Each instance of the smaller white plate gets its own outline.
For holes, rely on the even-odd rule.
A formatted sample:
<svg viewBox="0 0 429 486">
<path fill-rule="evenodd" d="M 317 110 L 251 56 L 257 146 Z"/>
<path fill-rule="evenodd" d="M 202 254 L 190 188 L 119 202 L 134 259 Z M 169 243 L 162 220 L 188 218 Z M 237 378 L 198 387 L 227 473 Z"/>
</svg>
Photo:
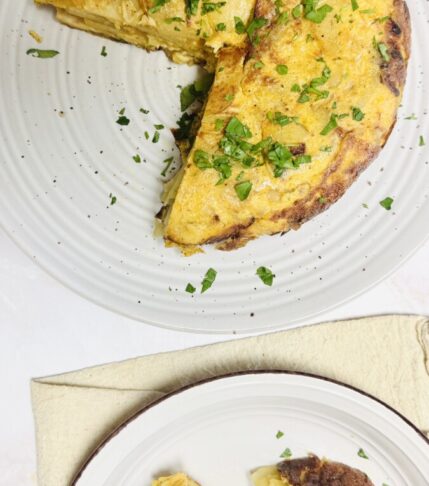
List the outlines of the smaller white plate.
<svg viewBox="0 0 429 486">
<path fill-rule="evenodd" d="M 357 390 L 319 377 L 281 372 L 262 372 L 229 376 L 202 383 L 175 393 L 140 412 L 113 434 L 94 454 L 75 481 L 73 486 L 149 486 L 155 477 L 180 471 L 186 472 L 204 486 L 250 486 L 250 471 L 260 466 L 274 464 L 281 460 L 280 456 L 287 447 L 295 457 L 305 456 L 311 452 L 329 459 L 342 462 L 366 472 L 376 486 L 424 486 L 429 484 L 429 443 L 415 427 L 388 406 Z M 361 448 L 369 458 L 362 458 L 358 453 Z M 277 440 L 276 435 L 279 430 L 285 434 Z"/>
</svg>

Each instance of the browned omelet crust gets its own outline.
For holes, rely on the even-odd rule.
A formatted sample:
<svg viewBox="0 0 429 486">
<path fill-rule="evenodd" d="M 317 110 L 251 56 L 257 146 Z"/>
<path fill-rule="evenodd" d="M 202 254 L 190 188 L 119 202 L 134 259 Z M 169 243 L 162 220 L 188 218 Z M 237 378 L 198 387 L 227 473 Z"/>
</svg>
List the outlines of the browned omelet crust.
<svg viewBox="0 0 429 486">
<path fill-rule="evenodd" d="M 272 211 L 267 210 L 263 218 L 246 210 L 247 201 L 235 207 L 226 203 L 227 189 L 219 197 L 225 199 L 225 213 L 237 211 L 236 216 L 224 221 L 221 211 L 216 211 L 217 205 L 207 193 L 198 194 L 198 187 L 202 178 L 192 166 L 192 153 L 186 164 L 185 176 L 180 190 L 193 192 L 193 203 L 199 208 L 209 199 L 210 211 L 214 214 L 209 222 L 184 224 L 190 208 L 185 195 L 179 191 L 176 210 L 172 207 L 172 218 L 166 223 L 165 238 L 167 243 L 183 247 L 216 243 L 219 249 L 232 250 L 263 234 L 273 234 L 299 228 L 303 223 L 326 209 L 340 198 L 359 175 L 378 154 L 386 142 L 396 121 L 396 111 L 405 84 L 407 64 L 410 53 L 410 20 L 407 6 L 403 0 L 392 0 L 388 20 L 380 24 L 379 30 L 381 35 L 377 40 L 387 45 L 389 58 L 387 62 L 380 56 L 378 60 L 379 82 L 387 88 L 383 94 L 390 117 L 390 122 L 382 121 L 378 124 L 375 116 L 369 129 L 378 135 L 373 137 L 364 136 L 357 130 L 337 127 L 333 134 L 338 145 L 335 156 L 323 170 L 318 179 L 302 197 L 297 197 L 293 203 Z M 279 38 L 272 39 L 277 35 L 275 4 L 270 0 L 257 0 L 254 16 L 269 19 L 268 24 L 258 32 L 263 41 L 255 47 L 248 44 L 245 52 L 232 48 L 220 56 L 219 63 L 225 71 L 218 73 L 206 109 L 195 147 L 216 153 L 218 139 L 210 132 L 209 125 L 220 114 L 226 117 L 241 116 L 239 104 L 225 102 L 225 96 L 231 93 L 235 95 L 241 87 L 259 83 L 268 91 L 278 82 L 270 73 L 262 74 L 258 70 L 245 69 L 253 59 L 267 59 L 275 65 L 282 63 L 281 54 L 277 59 L 278 50 L 273 49 L 273 42 L 279 42 Z M 253 109 L 253 104 L 243 101 L 248 111 Z M 251 126 L 253 133 L 258 131 L 257 127 Z M 289 42 L 286 33 L 283 42 Z M 255 109 L 256 117 L 260 113 Z M 284 184 L 289 184 L 286 177 Z M 246 120 L 250 125 L 252 120 Z"/>
</svg>

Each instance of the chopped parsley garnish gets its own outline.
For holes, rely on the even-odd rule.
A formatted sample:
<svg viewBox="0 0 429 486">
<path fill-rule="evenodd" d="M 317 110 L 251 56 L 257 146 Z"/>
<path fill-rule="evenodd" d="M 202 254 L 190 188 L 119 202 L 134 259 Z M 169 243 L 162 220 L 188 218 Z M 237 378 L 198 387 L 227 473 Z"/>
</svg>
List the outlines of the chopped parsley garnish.
<svg viewBox="0 0 429 486">
<path fill-rule="evenodd" d="M 244 23 L 240 17 L 235 16 L 234 18 L 235 26 L 235 30 L 237 34 L 243 34 L 246 32 L 246 28 Z"/>
<path fill-rule="evenodd" d="M 328 134 L 338 126 L 337 121 L 338 115 L 332 114 L 331 115 L 330 120 L 320 133 L 320 135 L 325 136 Z"/>
<path fill-rule="evenodd" d="M 219 143 L 222 154 L 210 154 L 200 149 L 195 151 L 193 155 L 193 160 L 196 166 L 201 170 L 213 169 L 217 171 L 220 177 L 216 184 L 220 184 L 232 176 L 233 165 L 241 164 L 241 167 L 247 169 L 263 165 L 268 162 L 273 168 L 274 177 L 280 177 L 288 169 L 296 169 L 303 164 L 311 163 L 311 156 L 301 153 L 294 155 L 293 148 L 274 142 L 271 136 L 253 144 L 248 141 L 252 136 L 251 130 L 236 117 L 232 117 L 227 124 L 224 133 Z M 236 193 L 240 200 L 246 200 L 253 186 L 250 182 L 240 178 L 240 183 L 234 186 Z M 267 115 L 273 122 L 283 126 L 297 121 L 297 117 L 290 117 L 279 112 Z M 217 130 L 223 128 L 226 122 L 220 119 L 215 121 Z"/>
<path fill-rule="evenodd" d="M 141 163 L 141 156 L 138 154 L 137 154 L 132 157 L 135 163 Z"/>
<path fill-rule="evenodd" d="M 272 123 L 277 124 L 281 126 L 285 126 L 292 123 L 297 123 L 298 119 L 297 117 L 291 117 L 280 112 L 274 112 L 276 113 L 268 112 L 267 117 Z"/>
<path fill-rule="evenodd" d="M 269 268 L 262 266 L 257 269 L 256 273 L 264 284 L 268 286 L 272 286 L 275 276 Z M 278 439 L 284 435 L 283 433 L 279 431 L 276 436 Z"/>
<path fill-rule="evenodd" d="M 166 165 L 162 172 L 161 171 L 161 176 L 165 177 L 174 160 L 174 157 L 169 157 L 163 161 L 164 165 L 165 163 Z"/>
<path fill-rule="evenodd" d="M 234 94 L 230 94 L 232 93 L 225 95 L 225 100 L 228 102 L 232 102 L 234 98 Z"/>
<path fill-rule="evenodd" d="M 276 70 L 278 74 L 282 75 L 286 75 L 288 72 L 288 68 L 287 66 L 283 64 L 280 64 L 276 66 Z"/>
<path fill-rule="evenodd" d="M 362 121 L 364 119 L 365 115 L 358 107 L 352 107 L 352 116 L 353 120 L 361 122 L 359 121 Z"/>
<path fill-rule="evenodd" d="M 325 147 L 321 147 L 320 150 L 320 151 L 330 153 L 332 150 L 332 146 L 323 146 Z"/>
<path fill-rule="evenodd" d="M 245 138 L 249 138 L 253 135 L 252 134 L 247 126 L 242 123 L 238 118 L 234 117 L 232 117 L 227 126 L 225 131 L 227 135 L 228 135 L 232 137 Z"/>
<path fill-rule="evenodd" d="M 358 454 L 358 456 L 364 459 L 369 459 L 369 458 L 365 452 L 362 448 L 360 448 L 357 454 Z"/>
<path fill-rule="evenodd" d="M 33 48 L 26 50 L 26 55 L 30 55 L 33 57 L 46 59 L 47 58 L 52 58 L 58 55 L 59 53 L 58 51 L 54 50 L 45 50 Z"/>
<path fill-rule="evenodd" d="M 352 10 L 354 11 L 359 9 L 359 6 L 357 0 L 351 0 L 351 2 Z"/>
<path fill-rule="evenodd" d="M 211 87 L 213 80 L 213 75 L 209 74 L 205 74 L 202 78 L 187 86 L 182 88 L 180 96 L 181 111 L 184 111 L 192 105 L 196 101 L 203 101 Z"/>
<path fill-rule="evenodd" d="M 174 136 L 176 140 L 186 140 L 190 138 L 192 126 L 194 120 L 197 114 L 189 114 L 185 111 L 177 122 L 179 128 L 174 131 Z"/>
<path fill-rule="evenodd" d="M 224 23 L 218 23 L 216 26 L 216 31 L 225 31 L 226 29 L 226 24 Z"/>
<path fill-rule="evenodd" d="M 392 204 L 393 206 L 394 199 L 390 197 L 387 197 L 381 201 L 380 202 L 379 204 L 385 209 L 389 211 L 392 209 Z"/>
<path fill-rule="evenodd" d="M 199 0 L 186 0 L 186 12 L 188 16 L 195 15 L 198 13 Z"/>
<path fill-rule="evenodd" d="M 380 42 L 376 44 L 377 46 L 378 51 L 384 61 L 389 62 L 390 58 L 389 51 L 388 53 L 388 48 L 385 43 Z"/>
<path fill-rule="evenodd" d="M 286 448 L 279 457 L 287 459 L 292 457 L 292 453 L 290 449 L 291 448 Z"/>
<path fill-rule="evenodd" d="M 213 165 L 210 161 L 210 157 L 208 153 L 202 150 L 196 150 L 194 154 L 194 162 L 197 167 L 202 170 L 205 170 L 213 167 Z"/>
<path fill-rule="evenodd" d="M 201 293 L 207 292 L 206 291 L 210 288 L 211 288 L 216 278 L 217 274 L 216 270 L 212 268 L 210 268 L 206 273 L 202 283 Z"/>
<path fill-rule="evenodd" d="M 216 119 L 215 122 L 215 130 L 217 131 L 221 131 L 224 127 L 224 120 L 222 119 Z"/>
<path fill-rule="evenodd" d="M 419 140 L 419 144 L 420 148 L 421 146 L 425 146 L 425 141 L 423 135 L 420 135 Z"/>
<path fill-rule="evenodd" d="M 155 131 L 155 132 L 152 139 L 152 143 L 157 143 L 159 141 L 160 137 L 160 133 L 157 131 Z"/>
<path fill-rule="evenodd" d="M 109 195 L 110 201 L 110 205 L 113 205 L 117 203 L 117 197 L 115 196 L 111 193 Z"/>
<path fill-rule="evenodd" d="M 264 67 L 264 63 L 261 61 L 256 61 L 254 64 L 254 68 L 257 69 L 262 69 Z"/>
<path fill-rule="evenodd" d="M 125 126 L 129 125 L 130 121 L 126 116 L 122 115 L 121 116 L 120 115 L 116 121 L 116 123 L 122 126 Z"/>
<path fill-rule="evenodd" d="M 308 84 L 304 84 L 301 89 L 298 84 L 294 84 L 290 91 L 299 92 L 298 102 L 302 104 L 303 103 L 309 102 L 311 98 L 310 95 L 314 95 L 316 102 L 317 100 L 326 99 L 329 95 L 329 91 L 319 89 L 319 87 L 327 83 L 331 75 L 331 71 L 329 67 L 325 63 L 325 65 L 322 71 L 321 76 L 312 79 Z M 318 58 L 317 61 L 320 62 L 324 62 L 323 58 Z"/>
<path fill-rule="evenodd" d="M 162 7 L 170 1 L 171 0 L 154 0 L 153 5 L 148 11 L 151 14 L 158 12 L 161 8 Z"/>
<path fill-rule="evenodd" d="M 283 437 L 284 435 L 284 433 L 283 432 L 279 430 L 276 434 L 276 438 L 279 439 Z"/>
<path fill-rule="evenodd" d="M 405 117 L 405 120 L 417 120 L 417 118 L 414 113 L 413 114 L 407 117 Z"/>
<path fill-rule="evenodd" d="M 146 109 L 142 108 L 141 107 L 139 111 L 144 114 L 149 114 L 150 111 Z"/>
<path fill-rule="evenodd" d="M 300 155 L 294 158 L 293 154 L 287 146 L 277 142 L 273 144 L 268 152 L 267 156 L 269 160 L 274 167 L 274 175 L 276 178 L 282 176 L 286 169 L 297 169 L 301 164 L 310 163 L 312 158 L 308 155 Z"/>
<path fill-rule="evenodd" d="M 185 290 L 186 292 L 192 294 L 196 292 L 196 288 L 190 283 L 188 283 Z"/>
<path fill-rule="evenodd" d="M 105 57 L 109 54 L 107 54 L 106 46 L 102 46 L 102 49 L 100 55 L 104 57 Z"/>
<path fill-rule="evenodd" d="M 391 18 L 389 17 L 391 16 L 385 16 L 383 17 L 382 17 L 375 19 L 375 21 L 380 23 L 384 23 Z"/>
<path fill-rule="evenodd" d="M 144 134 L 146 140 L 148 140 L 150 137 L 149 132 L 147 131 L 145 131 Z"/>
<path fill-rule="evenodd" d="M 226 5 L 226 1 L 216 2 L 212 2 L 203 0 L 202 11 L 201 10 L 202 15 L 215 11 L 219 11 L 222 7 Z"/>
<path fill-rule="evenodd" d="M 303 8 L 301 4 L 300 4 L 296 6 L 292 9 L 292 16 L 296 19 L 300 17 L 301 17 Z"/>
<path fill-rule="evenodd" d="M 288 23 L 289 19 L 289 13 L 285 11 L 281 13 L 280 13 L 277 19 L 277 22 L 280 24 L 284 24 L 284 25 Z"/>
<path fill-rule="evenodd" d="M 182 23 L 186 21 L 180 17 L 176 17 L 178 16 L 174 17 L 173 17 L 165 19 L 165 23 L 169 24 L 176 23 Z"/>
<path fill-rule="evenodd" d="M 213 168 L 218 171 L 220 177 L 216 184 L 216 185 L 220 185 L 221 184 L 227 179 L 231 177 L 232 171 L 230 163 L 229 158 L 225 156 L 219 156 L 221 157 L 216 157 L 213 161 Z"/>
<path fill-rule="evenodd" d="M 154 127 L 156 130 L 161 130 L 165 128 L 164 125 L 160 124 L 155 124 Z"/>
<path fill-rule="evenodd" d="M 326 4 L 322 5 L 321 7 L 317 8 L 318 0 L 302 0 L 304 16 L 306 19 L 319 24 L 325 19 L 327 14 L 331 12 L 333 9 L 330 5 Z"/>
<path fill-rule="evenodd" d="M 255 45 L 259 44 L 260 40 L 259 35 L 258 37 L 257 31 L 262 28 L 269 23 L 267 19 L 263 17 L 258 17 L 260 18 L 254 18 L 251 22 L 247 28 L 247 33 L 251 43 Z"/>
<path fill-rule="evenodd" d="M 124 115 L 125 113 L 125 107 L 124 107 L 119 111 L 119 115 Z"/>
<path fill-rule="evenodd" d="M 249 181 L 244 181 L 240 182 L 234 186 L 236 193 L 241 202 L 247 199 L 251 191 L 252 187 L 252 183 Z"/>
</svg>

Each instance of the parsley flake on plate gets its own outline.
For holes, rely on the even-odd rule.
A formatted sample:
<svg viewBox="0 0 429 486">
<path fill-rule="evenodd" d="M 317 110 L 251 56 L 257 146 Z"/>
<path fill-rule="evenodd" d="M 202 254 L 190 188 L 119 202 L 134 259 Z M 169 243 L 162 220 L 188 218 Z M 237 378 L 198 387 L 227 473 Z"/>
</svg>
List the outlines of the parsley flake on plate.
<svg viewBox="0 0 429 486">
<path fill-rule="evenodd" d="M 269 268 L 262 266 L 257 269 L 256 273 L 264 284 L 268 286 L 272 286 L 275 276 Z"/>
<path fill-rule="evenodd" d="M 132 157 L 135 163 L 141 163 L 141 158 L 139 154 L 137 154 Z"/>
<path fill-rule="evenodd" d="M 122 126 L 125 126 L 129 125 L 130 121 L 126 116 L 122 115 L 121 116 L 120 115 L 116 121 L 116 123 Z"/>
<path fill-rule="evenodd" d="M 192 294 L 196 292 L 196 288 L 190 283 L 188 283 L 185 290 L 186 292 Z"/>
<path fill-rule="evenodd" d="M 216 270 L 212 268 L 210 268 L 206 273 L 202 283 L 201 293 L 207 292 L 206 291 L 210 288 L 211 288 L 216 278 L 217 274 Z"/>
<path fill-rule="evenodd" d="M 104 57 L 105 57 L 109 54 L 107 54 L 106 46 L 102 46 L 102 49 L 100 55 Z"/>
<path fill-rule="evenodd" d="M 52 58 L 58 55 L 59 53 L 58 51 L 54 50 L 45 50 L 33 48 L 26 50 L 26 55 L 30 55 L 33 57 L 46 59 L 47 58 Z"/>
<path fill-rule="evenodd" d="M 279 430 L 276 434 L 276 438 L 279 439 L 283 437 L 284 435 L 284 433 L 283 432 Z"/>
<path fill-rule="evenodd" d="M 161 173 L 161 176 L 165 177 L 169 169 L 174 161 L 174 157 L 170 157 L 166 159 L 162 162 L 167 165 L 165 167 Z"/>
<path fill-rule="evenodd" d="M 290 449 L 291 448 L 286 448 L 282 453 L 280 456 L 282 458 L 288 459 L 292 457 L 292 453 Z"/>
<path fill-rule="evenodd" d="M 362 448 L 360 448 L 357 454 L 358 454 L 358 456 L 364 459 L 369 459 L 369 458 L 365 452 Z"/>
<path fill-rule="evenodd" d="M 392 204 L 393 206 L 394 199 L 390 197 L 387 197 L 378 203 L 385 209 L 389 211 L 392 209 Z"/>
<path fill-rule="evenodd" d="M 421 146 L 425 146 L 425 141 L 423 135 L 420 135 L 419 140 L 419 144 L 420 148 Z"/>
</svg>

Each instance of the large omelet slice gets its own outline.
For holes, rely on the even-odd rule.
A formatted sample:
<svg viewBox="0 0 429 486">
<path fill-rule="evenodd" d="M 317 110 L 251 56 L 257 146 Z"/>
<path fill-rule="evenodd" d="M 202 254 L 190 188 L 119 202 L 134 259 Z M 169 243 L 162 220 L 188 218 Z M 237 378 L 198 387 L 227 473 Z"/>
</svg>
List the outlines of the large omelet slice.
<svg viewBox="0 0 429 486">
<path fill-rule="evenodd" d="M 185 160 L 184 167 L 165 195 L 164 236 L 167 243 L 189 251 L 200 245 L 215 243 L 222 249 L 234 249 L 261 235 L 277 233 L 295 229 L 339 199 L 359 174 L 378 154 L 392 130 L 405 81 L 410 39 L 409 15 L 403 0 L 328 0 L 322 3 L 313 0 L 291 1 L 257 0 L 255 17 L 248 29 L 249 41 L 246 47 L 228 47 L 219 51 L 216 75 L 192 149 Z"/>
<path fill-rule="evenodd" d="M 162 48 L 175 62 L 199 62 L 215 72 L 215 78 L 202 112 L 192 127 L 190 140 L 179 144 L 182 156 L 182 169 L 166 186 L 163 197 L 163 207 L 158 215 L 166 245 L 179 247 L 185 254 L 191 254 L 206 244 L 216 244 L 219 249 L 234 249 L 259 236 L 297 229 L 304 222 L 324 210 L 341 197 L 363 169 L 377 156 L 392 130 L 403 90 L 410 47 L 410 19 L 404 0 L 158 0 L 35 0 L 57 6 L 59 20 L 70 25 L 153 49 Z"/>
</svg>

